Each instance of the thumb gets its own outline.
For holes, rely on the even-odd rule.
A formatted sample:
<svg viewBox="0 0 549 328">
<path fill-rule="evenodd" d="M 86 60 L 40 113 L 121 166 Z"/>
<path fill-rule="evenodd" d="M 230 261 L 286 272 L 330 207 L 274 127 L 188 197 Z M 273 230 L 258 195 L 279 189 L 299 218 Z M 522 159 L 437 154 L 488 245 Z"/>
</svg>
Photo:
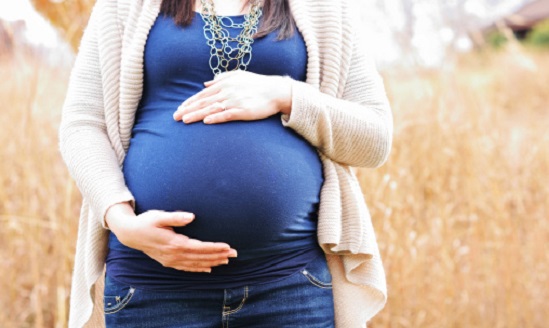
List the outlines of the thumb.
<svg viewBox="0 0 549 328">
<path fill-rule="evenodd" d="M 180 227 L 185 226 L 194 220 L 194 214 L 187 212 L 178 211 L 176 212 L 161 212 L 157 218 L 156 223 L 157 226 L 162 227 L 170 226 L 171 227 Z"/>
</svg>

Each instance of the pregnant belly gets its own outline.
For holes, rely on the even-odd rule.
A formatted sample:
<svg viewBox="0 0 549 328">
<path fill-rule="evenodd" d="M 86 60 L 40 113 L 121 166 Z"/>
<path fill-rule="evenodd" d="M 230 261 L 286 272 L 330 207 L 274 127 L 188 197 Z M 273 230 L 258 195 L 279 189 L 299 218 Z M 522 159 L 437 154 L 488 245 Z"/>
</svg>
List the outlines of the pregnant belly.
<svg viewBox="0 0 549 328">
<path fill-rule="evenodd" d="M 195 214 L 195 220 L 187 226 L 176 230 L 193 238 L 206 241 L 222 241 L 247 254 L 272 252 L 288 243 L 294 245 L 301 240 L 307 244 L 316 233 L 316 216 L 322 182 L 322 166 L 315 148 L 293 131 L 281 125 L 279 114 L 260 121 L 234 122 L 212 125 L 206 125 L 201 122 L 188 124 L 173 121 L 169 112 L 163 118 L 138 117 L 123 168 L 126 183 L 136 199 L 136 210 L 137 214 L 153 209 L 172 211 L 187 211 Z"/>
</svg>

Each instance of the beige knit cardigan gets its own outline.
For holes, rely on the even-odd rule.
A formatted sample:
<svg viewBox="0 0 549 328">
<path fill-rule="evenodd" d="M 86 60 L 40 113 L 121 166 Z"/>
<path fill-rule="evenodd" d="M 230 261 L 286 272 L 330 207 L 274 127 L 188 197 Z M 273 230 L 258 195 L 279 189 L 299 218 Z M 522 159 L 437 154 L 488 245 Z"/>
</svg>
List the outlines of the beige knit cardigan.
<svg viewBox="0 0 549 328">
<path fill-rule="evenodd" d="M 290 9 L 306 44 L 308 58 L 306 82 L 292 81 L 292 110 L 290 116 L 282 115 L 281 124 L 296 131 L 317 148 L 322 161 L 325 180 L 320 195 L 318 239 L 327 256 L 332 275 L 337 327 L 361 327 L 383 307 L 386 301 L 386 281 L 370 216 L 356 177 L 350 166 L 377 168 L 386 161 L 390 152 L 393 128 L 392 115 L 382 80 L 365 48 L 368 44 L 361 40 L 354 11 L 342 0 L 290 0 Z M 71 292 L 69 327 L 103 327 L 102 290 L 108 231 L 104 224 L 104 215 L 111 205 L 125 201 L 135 201 L 125 183 L 121 168 L 129 145 L 135 112 L 142 94 L 143 78 L 143 53 L 148 33 L 159 12 L 161 0 L 97 0 L 80 44 L 62 111 L 59 139 L 60 153 L 83 196 Z"/>
</svg>

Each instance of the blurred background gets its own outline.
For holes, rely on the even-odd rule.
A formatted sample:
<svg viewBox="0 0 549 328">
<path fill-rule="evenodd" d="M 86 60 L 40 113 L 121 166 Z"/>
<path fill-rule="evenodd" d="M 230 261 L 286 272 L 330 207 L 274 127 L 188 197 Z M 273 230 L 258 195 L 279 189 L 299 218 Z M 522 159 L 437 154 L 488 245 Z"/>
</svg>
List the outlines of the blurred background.
<svg viewBox="0 0 549 328">
<path fill-rule="evenodd" d="M 371 321 L 371 327 L 547 327 L 549 320 L 549 256 L 546 248 L 549 241 L 549 137 L 549 0 L 420 0 L 353 0 L 360 8 L 371 51 L 377 59 L 392 106 L 395 122 L 393 150 L 387 163 L 379 169 L 360 169 L 358 173 L 366 202 L 371 212 L 387 275 L 389 298 L 385 309 Z M 3 117 L 0 136 L 0 327 L 65 327 L 76 234 L 81 198 L 58 153 L 57 131 L 69 73 L 94 0 L 0 0 L 0 95 Z"/>
</svg>

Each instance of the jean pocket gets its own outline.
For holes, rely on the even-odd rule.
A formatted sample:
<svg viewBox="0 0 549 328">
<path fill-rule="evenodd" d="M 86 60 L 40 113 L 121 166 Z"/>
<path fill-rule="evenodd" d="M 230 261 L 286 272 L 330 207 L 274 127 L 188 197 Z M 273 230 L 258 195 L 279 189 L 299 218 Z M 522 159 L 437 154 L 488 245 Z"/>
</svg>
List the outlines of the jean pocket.
<svg viewBox="0 0 549 328">
<path fill-rule="evenodd" d="M 322 288 L 332 289 L 332 277 L 327 264 L 326 259 L 324 255 L 320 255 L 315 259 L 308 264 L 301 272 L 308 280 L 312 284 L 317 287 Z"/>
<path fill-rule="evenodd" d="M 120 283 L 111 279 L 105 276 L 104 303 L 104 314 L 112 314 L 120 311 L 126 307 L 134 296 L 136 290 L 134 287 Z"/>
</svg>

